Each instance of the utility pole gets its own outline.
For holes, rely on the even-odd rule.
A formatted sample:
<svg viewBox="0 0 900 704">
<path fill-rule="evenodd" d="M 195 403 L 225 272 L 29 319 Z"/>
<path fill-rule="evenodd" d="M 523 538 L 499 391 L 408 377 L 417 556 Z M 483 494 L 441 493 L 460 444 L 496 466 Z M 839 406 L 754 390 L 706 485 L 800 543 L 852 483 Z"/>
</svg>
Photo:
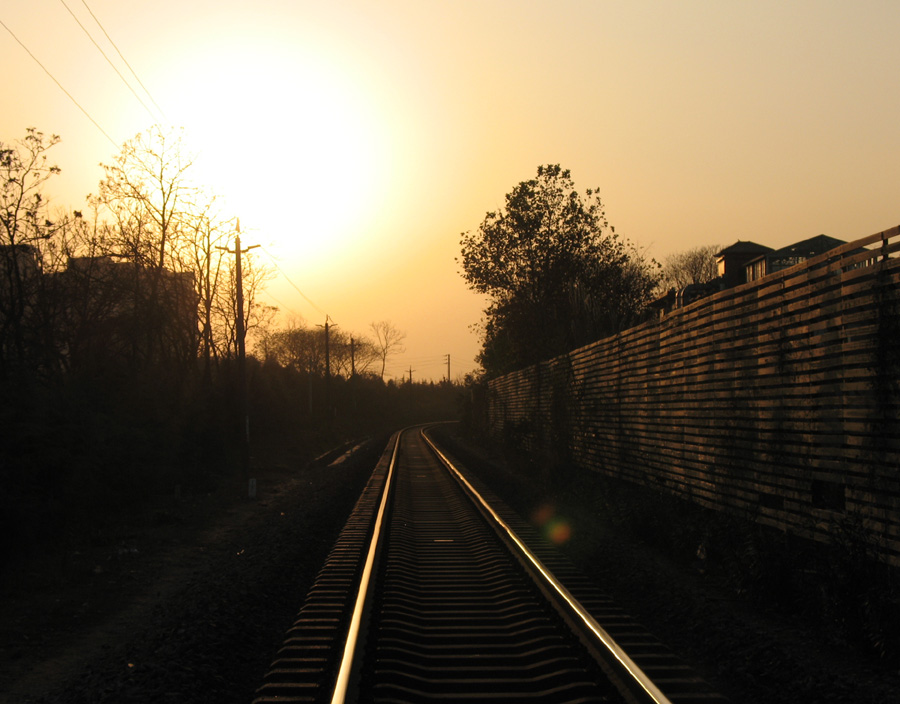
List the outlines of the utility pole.
<svg viewBox="0 0 900 704">
<path fill-rule="evenodd" d="M 310 419 L 312 419 L 314 410 L 313 401 L 313 368 L 311 360 L 308 365 L 308 407 Z"/>
<path fill-rule="evenodd" d="M 329 323 L 330 318 L 326 313 L 326 320 L 324 326 L 318 327 L 324 327 L 325 335 L 325 363 L 326 367 L 325 374 L 325 400 L 326 416 L 330 419 L 332 414 L 330 388 L 331 375 L 330 368 L 330 343 L 329 332 L 330 328 L 335 326 Z"/>
<path fill-rule="evenodd" d="M 356 376 L 355 368 L 355 340 L 351 335 L 350 340 L 351 362 L 351 380 Z"/>
<path fill-rule="evenodd" d="M 235 255 L 236 283 L 236 320 L 235 325 L 237 348 L 238 400 L 239 425 L 243 427 L 241 446 L 241 464 L 244 478 L 249 480 L 249 492 L 251 498 L 255 498 L 255 481 L 249 477 L 250 440 L 250 428 L 248 402 L 248 393 L 246 371 L 244 307 L 242 280 L 242 254 L 261 245 L 253 245 L 242 249 L 240 238 L 240 222 L 238 218 L 236 226 L 235 250 L 224 247 L 216 248 Z"/>
<path fill-rule="evenodd" d="M 409 371 L 409 380 L 408 407 L 408 411 L 410 420 L 414 417 L 415 413 L 414 412 L 414 389 L 412 381 L 412 376 L 413 370 L 410 364 Z"/>
<path fill-rule="evenodd" d="M 328 317 L 326 315 L 326 321 L 324 326 L 325 334 L 325 352 L 326 374 L 326 385 L 330 382 L 331 373 L 330 370 L 330 342 Z"/>
<path fill-rule="evenodd" d="M 449 384 L 451 380 L 450 373 L 450 354 L 446 354 L 445 357 L 446 357 L 447 369 L 447 380 Z"/>
<path fill-rule="evenodd" d="M 351 407 L 354 414 L 357 410 L 357 383 L 355 365 L 355 339 L 351 334 L 350 341 L 351 373 L 350 377 L 349 390 L 351 402 Z"/>
</svg>

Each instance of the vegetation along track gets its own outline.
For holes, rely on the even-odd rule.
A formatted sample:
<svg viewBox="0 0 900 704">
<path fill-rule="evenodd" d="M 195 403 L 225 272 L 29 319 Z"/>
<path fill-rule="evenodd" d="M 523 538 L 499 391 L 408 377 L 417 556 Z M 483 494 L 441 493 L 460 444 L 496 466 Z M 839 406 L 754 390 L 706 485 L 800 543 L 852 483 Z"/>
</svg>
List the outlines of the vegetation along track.
<svg viewBox="0 0 900 704">
<path fill-rule="evenodd" d="M 610 601 L 528 525 L 430 440 L 425 430 L 416 428 L 394 435 L 309 594 L 278 656 L 257 693 L 256 704 L 275 702 L 333 702 L 356 701 L 412 702 L 471 700 L 573 702 L 704 702 L 725 701 L 688 667 Z"/>
</svg>

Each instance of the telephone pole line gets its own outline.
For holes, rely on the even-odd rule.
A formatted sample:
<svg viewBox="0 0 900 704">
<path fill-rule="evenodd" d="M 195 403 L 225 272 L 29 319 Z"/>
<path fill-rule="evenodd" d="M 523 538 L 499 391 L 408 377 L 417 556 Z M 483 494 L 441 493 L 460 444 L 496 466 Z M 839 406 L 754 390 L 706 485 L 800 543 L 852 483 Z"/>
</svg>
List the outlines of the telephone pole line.
<svg viewBox="0 0 900 704">
<path fill-rule="evenodd" d="M 239 426 L 242 426 L 241 455 L 240 459 L 243 473 L 245 478 L 249 479 L 250 437 L 250 429 L 246 372 L 244 305 L 242 279 L 242 254 L 261 245 L 252 245 L 242 249 L 240 237 L 240 222 L 238 218 L 236 225 L 235 244 L 234 250 L 224 247 L 216 248 L 235 255 L 236 303 L 236 317 L 235 326 L 237 349 L 238 403 Z M 256 494 L 251 487 L 250 494 Z"/>
<path fill-rule="evenodd" d="M 451 380 L 450 371 L 450 355 L 449 353 L 445 355 L 446 359 L 447 367 L 447 380 L 449 384 Z"/>
</svg>

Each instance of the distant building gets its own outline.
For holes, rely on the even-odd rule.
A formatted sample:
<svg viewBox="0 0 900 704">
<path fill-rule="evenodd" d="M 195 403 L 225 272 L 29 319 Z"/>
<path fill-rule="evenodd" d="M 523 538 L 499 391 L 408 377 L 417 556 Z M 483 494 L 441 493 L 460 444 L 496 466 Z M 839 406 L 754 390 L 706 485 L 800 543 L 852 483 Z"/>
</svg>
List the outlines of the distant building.
<svg viewBox="0 0 900 704">
<path fill-rule="evenodd" d="M 186 358 L 195 351 L 198 338 L 197 308 L 198 297 L 195 291 L 193 273 L 139 268 L 128 262 L 117 262 L 108 256 L 70 257 L 66 270 L 56 274 L 56 285 L 63 297 L 62 338 L 65 342 L 63 356 L 78 364 L 135 358 L 158 361 L 173 355 Z"/>
<path fill-rule="evenodd" d="M 40 273 L 40 254 L 37 247 L 27 244 L 17 244 L 13 245 L 3 244 L 0 248 L 0 270 L 6 278 L 17 275 L 27 279 L 36 276 Z"/>
<path fill-rule="evenodd" d="M 843 240 L 823 235 L 819 235 L 777 250 L 751 241 L 739 241 L 721 250 L 716 256 L 718 278 L 703 284 L 693 284 L 680 290 L 673 289 L 648 305 L 660 315 L 682 307 L 713 293 L 759 279 L 765 276 L 790 267 L 844 244 Z"/>
<path fill-rule="evenodd" d="M 751 241 L 739 241 L 734 244 L 721 250 L 716 256 L 720 290 L 733 287 L 746 282 L 745 268 L 749 262 L 754 261 L 758 258 L 774 251 L 771 247 L 761 245 Z"/>
<path fill-rule="evenodd" d="M 193 272 L 178 272 L 167 269 L 137 267 L 131 262 L 118 262 L 109 256 L 71 257 L 65 269 L 44 272 L 40 250 L 32 245 L 0 245 L 0 372 L 11 363 L 23 363 L 30 359 L 35 363 L 107 370 L 118 364 L 166 363 L 171 360 L 190 360 L 195 357 L 199 341 L 198 298 Z"/>
<path fill-rule="evenodd" d="M 194 288 L 194 275 L 190 272 L 177 272 L 166 269 L 151 269 L 137 268 L 129 262 L 117 262 L 107 256 L 91 257 L 70 257 L 67 269 L 59 274 L 62 291 L 66 292 L 68 317 L 79 321 L 83 326 L 82 339 L 94 338 L 91 342 L 100 346 L 128 348 L 132 351 L 151 340 L 157 343 L 164 339 L 169 347 L 175 340 L 190 347 L 198 334 L 197 319 L 198 298 Z M 144 335 L 141 330 L 146 330 L 151 336 Z"/>
<path fill-rule="evenodd" d="M 822 234 L 777 250 L 771 250 L 745 263 L 745 282 L 757 280 L 769 274 L 786 269 L 832 249 L 846 242 L 842 240 Z"/>
<path fill-rule="evenodd" d="M 5 368 L 7 361 L 14 359 L 21 360 L 28 346 L 28 319 L 33 316 L 38 297 L 41 271 L 39 250 L 35 246 L 27 244 L 2 244 L 0 248 L 0 368 Z"/>
</svg>

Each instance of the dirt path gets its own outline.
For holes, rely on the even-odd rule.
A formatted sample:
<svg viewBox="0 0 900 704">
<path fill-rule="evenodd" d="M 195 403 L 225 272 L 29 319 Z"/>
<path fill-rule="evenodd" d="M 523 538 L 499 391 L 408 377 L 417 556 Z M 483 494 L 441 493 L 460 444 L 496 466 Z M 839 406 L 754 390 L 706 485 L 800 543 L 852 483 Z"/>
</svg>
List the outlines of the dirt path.
<svg viewBox="0 0 900 704">
<path fill-rule="evenodd" d="M 358 458 L 336 467 L 299 470 L 269 469 L 258 476 L 257 500 L 247 500 L 244 482 L 229 482 L 213 495 L 160 499 L 145 511 L 91 542 L 71 546 L 55 555 L 37 556 L 19 563 L 4 581 L 0 603 L 0 703 L 99 701 L 150 701 L 160 694 L 168 701 L 206 702 L 204 691 L 229 690 L 227 695 L 212 697 L 208 701 L 248 701 L 304 594 L 369 475 L 364 452 Z M 211 654 L 185 656 L 181 641 L 194 649 L 202 631 Z"/>
</svg>

